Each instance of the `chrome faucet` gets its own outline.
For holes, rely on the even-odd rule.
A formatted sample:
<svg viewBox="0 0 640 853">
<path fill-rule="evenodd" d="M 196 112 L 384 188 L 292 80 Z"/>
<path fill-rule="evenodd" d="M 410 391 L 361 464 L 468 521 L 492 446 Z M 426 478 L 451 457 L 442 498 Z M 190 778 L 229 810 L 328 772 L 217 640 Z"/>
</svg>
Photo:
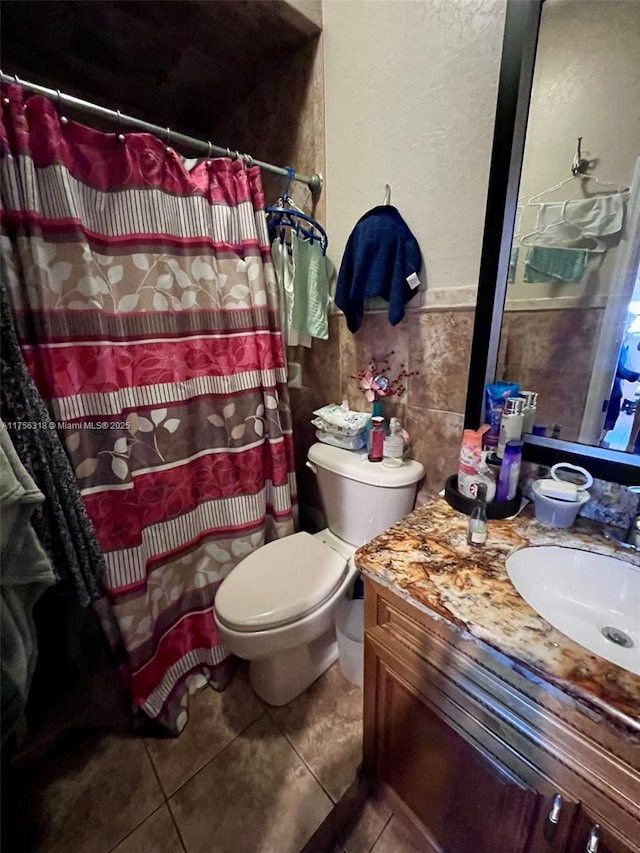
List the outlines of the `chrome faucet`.
<svg viewBox="0 0 640 853">
<path fill-rule="evenodd" d="M 618 546 L 640 552 L 640 498 L 638 504 L 635 516 L 632 519 L 629 527 L 626 531 L 608 530 L 604 531 L 604 536 Z M 628 491 L 634 494 L 640 494 L 640 486 L 631 486 Z"/>
</svg>

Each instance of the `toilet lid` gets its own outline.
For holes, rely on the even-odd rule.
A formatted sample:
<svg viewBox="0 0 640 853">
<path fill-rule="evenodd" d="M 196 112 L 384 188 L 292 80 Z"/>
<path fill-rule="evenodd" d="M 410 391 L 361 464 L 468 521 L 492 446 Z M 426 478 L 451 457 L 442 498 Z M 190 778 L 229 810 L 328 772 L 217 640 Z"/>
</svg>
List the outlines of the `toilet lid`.
<svg viewBox="0 0 640 853">
<path fill-rule="evenodd" d="M 347 569 L 346 560 L 313 536 L 304 531 L 265 545 L 241 561 L 223 582 L 217 592 L 215 602 L 216 617 L 225 625 L 239 631 L 257 631 L 280 626 L 299 619 L 316 609 L 331 596 L 345 576 Z"/>
</svg>

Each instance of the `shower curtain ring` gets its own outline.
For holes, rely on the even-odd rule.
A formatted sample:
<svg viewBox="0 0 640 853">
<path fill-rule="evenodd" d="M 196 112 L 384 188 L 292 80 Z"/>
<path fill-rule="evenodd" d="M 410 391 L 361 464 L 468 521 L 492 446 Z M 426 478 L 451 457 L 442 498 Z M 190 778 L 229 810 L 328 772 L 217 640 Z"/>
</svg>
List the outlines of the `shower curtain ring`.
<svg viewBox="0 0 640 853">
<path fill-rule="evenodd" d="M 228 146 L 226 149 L 226 153 L 227 159 L 231 159 L 231 152 Z"/>
<path fill-rule="evenodd" d="M 167 126 L 166 131 L 166 137 L 165 142 L 166 152 L 171 154 L 172 150 L 170 146 L 170 136 L 171 132 L 169 126 Z"/>
<path fill-rule="evenodd" d="M 61 94 L 60 89 L 57 89 L 57 103 L 58 111 L 60 114 L 60 123 L 64 125 L 68 124 L 68 120 L 62 113 L 62 98 Z M 16 77 L 17 80 L 17 74 Z"/>
<path fill-rule="evenodd" d="M 121 143 L 125 142 L 125 137 L 121 130 L 121 113 L 119 109 L 117 111 L 117 140 Z"/>
<path fill-rule="evenodd" d="M 210 168 L 212 164 L 211 157 L 212 148 L 212 144 L 209 139 L 208 142 L 208 151 L 206 165 L 209 169 Z"/>
<path fill-rule="evenodd" d="M 235 153 L 235 155 L 234 160 L 238 160 L 241 159 L 241 155 L 239 151 L 236 148 Z"/>
<path fill-rule="evenodd" d="M 247 166 L 252 167 L 253 165 L 253 159 L 251 155 L 245 153 L 244 157 L 245 163 L 246 161 Z"/>
</svg>

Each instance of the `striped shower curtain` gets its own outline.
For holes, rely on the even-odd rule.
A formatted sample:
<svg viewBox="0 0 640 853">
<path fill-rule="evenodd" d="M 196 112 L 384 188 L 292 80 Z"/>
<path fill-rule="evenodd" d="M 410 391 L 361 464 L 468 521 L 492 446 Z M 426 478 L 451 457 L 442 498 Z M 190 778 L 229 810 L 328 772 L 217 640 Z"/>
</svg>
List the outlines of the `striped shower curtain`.
<svg viewBox="0 0 640 853">
<path fill-rule="evenodd" d="M 23 354 L 65 445 L 106 560 L 105 585 L 114 619 L 103 619 L 114 644 L 126 650 L 123 668 L 136 707 L 175 734 L 185 725 L 188 693 L 208 681 L 216 682 L 216 668 L 226 657 L 213 618 L 215 592 L 221 581 L 243 557 L 270 539 L 292 533 L 295 502 L 294 459 L 285 360 L 278 319 L 277 289 L 271 264 L 259 169 L 223 159 L 203 162 L 188 172 L 180 156 L 149 134 L 128 134 L 124 140 L 60 118 L 51 102 L 41 96 L 27 97 L 20 86 L 3 86 L 1 138 L 2 254 Z"/>
</svg>

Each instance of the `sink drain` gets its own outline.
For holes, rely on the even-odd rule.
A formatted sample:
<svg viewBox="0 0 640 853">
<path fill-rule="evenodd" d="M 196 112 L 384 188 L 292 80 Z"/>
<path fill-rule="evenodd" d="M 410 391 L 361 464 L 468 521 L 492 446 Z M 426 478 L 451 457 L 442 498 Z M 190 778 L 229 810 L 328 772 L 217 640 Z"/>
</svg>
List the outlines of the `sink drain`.
<svg viewBox="0 0 640 853">
<path fill-rule="evenodd" d="M 601 634 L 609 641 L 621 647 L 628 648 L 633 647 L 634 643 L 630 636 L 621 630 L 611 626 L 607 626 L 601 630 Z"/>
</svg>

